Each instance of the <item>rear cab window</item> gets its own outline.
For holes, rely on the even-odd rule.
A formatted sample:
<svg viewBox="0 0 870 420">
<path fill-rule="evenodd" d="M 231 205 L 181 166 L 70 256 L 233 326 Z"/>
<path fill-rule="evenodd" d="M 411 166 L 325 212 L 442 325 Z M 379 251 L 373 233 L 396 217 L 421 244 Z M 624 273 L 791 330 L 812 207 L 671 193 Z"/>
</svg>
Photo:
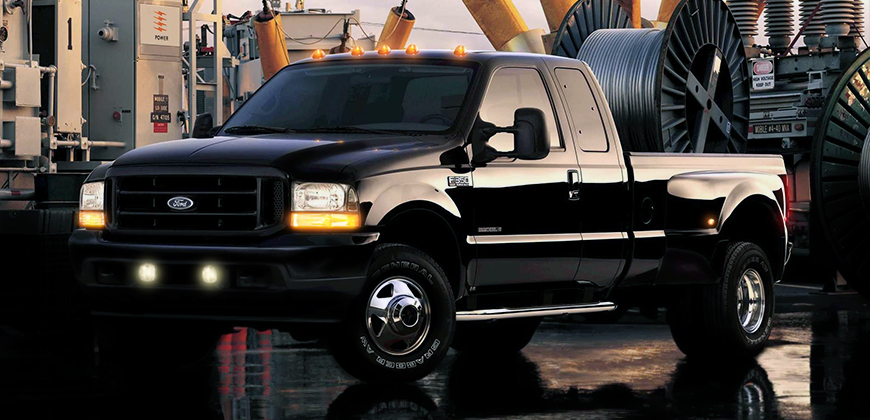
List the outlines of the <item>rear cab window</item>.
<svg viewBox="0 0 870 420">
<path fill-rule="evenodd" d="M 579 69 L 567 68 L 556 68 L 555 72 L 558 83 L 564 94 L 565 101 L 573 124 L 573 136 L 576 143 L 583 152 L 607 152 L 609 148 L 609 143 L 604 124 L 598 105 L 593 95 L 591 86 L 588 79 Z"/>
</svg>

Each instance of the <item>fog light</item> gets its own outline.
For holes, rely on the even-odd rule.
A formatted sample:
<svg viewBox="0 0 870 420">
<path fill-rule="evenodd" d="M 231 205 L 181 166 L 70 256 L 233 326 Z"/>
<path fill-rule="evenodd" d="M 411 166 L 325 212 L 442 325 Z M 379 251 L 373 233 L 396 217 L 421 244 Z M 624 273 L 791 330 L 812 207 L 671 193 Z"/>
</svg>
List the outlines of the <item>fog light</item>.
<svg viewBox="0 0 870 420">
<path fill-rule="evenodd" d="M 208 265 L 203 268 L 202 273 L 202 281 L 207 284 L 213 284 L 217 283 L 218 279 L 218 275 L 217 270 L 214 266 Z"/>
<path fill-rule="evenodd" d="M 152 264 L 146 263 L 139 266 L 138 274 L 140 281 L 149 283 L 156 281 L 156 267 Z"/>
<path fill-rule="evenodd" d="M 712 218 L 709 218 L 707 222 L 709 226 L 714 227 L 715 227 L 716 223 L 716 219 Z"/>
</svg>

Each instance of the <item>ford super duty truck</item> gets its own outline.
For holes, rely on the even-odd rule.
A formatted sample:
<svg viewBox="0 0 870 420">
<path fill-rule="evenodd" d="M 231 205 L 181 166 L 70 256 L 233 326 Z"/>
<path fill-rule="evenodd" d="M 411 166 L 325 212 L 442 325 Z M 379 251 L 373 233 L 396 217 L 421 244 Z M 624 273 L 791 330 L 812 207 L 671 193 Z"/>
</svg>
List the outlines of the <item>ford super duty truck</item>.
<svg viewBox="0 0 870 420">
<path fill-rule="evenodd" d="M 341 54 L 292 64 L 273 77 L 221 127 L 197 127 L 200 138 L 168 142 L 134 150 L 93 171 L 82 188 L 78 229 L 69 242 L 77 278 L 89 297 L 99 328 L 100 355 L 107 360 L 193 360 L 211 352 L 219 335 L 241 325 L 283 329 L 304 340 L 326 335 L 338 362 L 351 374 L 366 380 L 403 381 L 419 379 L 433 370 L 451 346 L 461 351 L 514 352 L 526 346 L 543 316 L 611 311 L 623 303 L 664 309 L 678 347 L 690 357 L 752 357 L 762 350 L 770 336 L 775 290 L 789 256 L 785 167 L 780 156 L 624 153 L 605 98 L 591 70 L 583 62 L 551 56 L 503 53 L 395 52 L 389 53 Z"/>
</svg>

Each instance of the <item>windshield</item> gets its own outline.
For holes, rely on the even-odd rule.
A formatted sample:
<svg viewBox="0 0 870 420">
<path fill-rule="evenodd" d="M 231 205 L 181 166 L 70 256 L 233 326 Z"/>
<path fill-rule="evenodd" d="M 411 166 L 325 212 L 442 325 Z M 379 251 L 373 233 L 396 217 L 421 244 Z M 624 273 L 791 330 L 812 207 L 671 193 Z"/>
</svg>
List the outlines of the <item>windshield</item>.
<svg viewBox="0 0 870 420">
<path fill-rule="evenodd" d="M 442 132 L 452 127 L 468 92 L 474 72 L 471 68 L 452 65 L 439 65 L 386 63 L 371 64 L 355 63 L 324 66 L 308 66 L 292 67 L 280 72 L 242 107 L 228 122 L 223 131 L 230 134 L 277 132 L 335 131 Z"/>
</svg>

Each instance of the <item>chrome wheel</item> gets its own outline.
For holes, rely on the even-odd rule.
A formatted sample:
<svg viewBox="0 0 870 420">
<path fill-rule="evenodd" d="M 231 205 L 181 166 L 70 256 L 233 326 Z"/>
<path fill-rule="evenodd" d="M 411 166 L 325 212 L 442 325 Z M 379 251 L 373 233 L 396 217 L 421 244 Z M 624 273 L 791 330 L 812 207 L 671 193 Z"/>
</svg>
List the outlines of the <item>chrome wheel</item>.
<svg viewBox="0 0 870 420">
<path fill-rule="evenodd" d="M 756 333 L 763 324 L 766 303 L 763 279 L 757 270 L 751 268 L 744 271 L 739 281 L 737 289 L 737 312 L 739 321 L 744 331 L 750 334 Z"/>
<path fill-rule="evenodd" d="M 417 349 L 425 339 L 429 330 L 430 322 L 430 306 L 425 292 L 413 280 L 403 277 L 393 277 L 381 282 L 374 290 L 370 296 L 366 310 L 366 326 L 371 339 L 379 349 L 391 355 L 398 356 L 410 353 Z"/>
</svg>

